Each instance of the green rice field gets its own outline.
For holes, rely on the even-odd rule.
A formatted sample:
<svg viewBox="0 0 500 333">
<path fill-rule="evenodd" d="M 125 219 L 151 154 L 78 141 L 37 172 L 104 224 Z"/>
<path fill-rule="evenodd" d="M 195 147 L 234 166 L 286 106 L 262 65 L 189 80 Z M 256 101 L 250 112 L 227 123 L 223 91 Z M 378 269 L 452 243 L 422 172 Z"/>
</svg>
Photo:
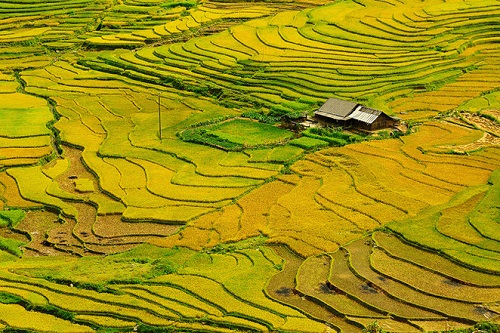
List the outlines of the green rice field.
<svg viewBox="0 0 500 333">
<path fill-rule="evenodd" d="M 19 2 L 0 0 L 0 332 L 11 333 L 175 333 L 261 333 L 409 333 L 417 332 L 494 333 L 500 329 L 500 4 L 499 0 L 272 0 L 268 1 L 192 0 L 23 0 Z M 323 128 L 307 122 L 329 97 L 350 101 L 384 112 L 399 120 L 399 127 L 372 131 L 336 124 Z"/>
</svg>

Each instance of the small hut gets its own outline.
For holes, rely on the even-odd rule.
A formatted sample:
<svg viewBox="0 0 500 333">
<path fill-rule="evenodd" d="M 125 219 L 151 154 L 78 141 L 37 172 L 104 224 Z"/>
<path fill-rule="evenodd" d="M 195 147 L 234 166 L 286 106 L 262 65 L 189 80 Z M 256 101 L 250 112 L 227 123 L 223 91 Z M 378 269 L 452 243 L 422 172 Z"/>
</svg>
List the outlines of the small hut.
<svg viewBox="0 0 500 333">
<path fill-rule="evenodd" d="M 353 127 L 364 130 L 371 131 L 387 128 L 391 128 L 397 126 L 399 122 L 399 118 L 392 117 L 387 115 L 381 111 L 374 109 L 352 102 L 333 98 L 329 98 L 322 107 L 315 112 L 315 116 L 322 122 L 331 123 L 344 127 Z"/>
</svg>

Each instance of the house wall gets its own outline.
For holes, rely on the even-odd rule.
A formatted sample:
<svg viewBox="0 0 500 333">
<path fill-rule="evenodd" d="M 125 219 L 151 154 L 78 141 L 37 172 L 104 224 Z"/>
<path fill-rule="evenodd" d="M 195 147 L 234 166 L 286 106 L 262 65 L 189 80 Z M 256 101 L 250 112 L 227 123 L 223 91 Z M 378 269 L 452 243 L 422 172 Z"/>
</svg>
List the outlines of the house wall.
<svg viewBox="0 0 500 333">
<path fill-rule="evenodd" d="M 340 121 L 335 120 L 324 116 L 316 115 L 315 118 L 321 123 L 325 125 L 329 125 L 340 126 L 346 128 L 353 126 L 363 130 L 372 131 L 381 129 L 394 127 L 398 122 L 398 121 L 382 113 L 372 124 L 367 124 L 363 122 L 354 120 Z"/>
<path fill-rule="evenodd" d="M 397 121 L 391 118 L 384 114 L 382 114 L 371 124 L 367 124 L 363 122 L 359 121 L 355 122 L 354 126 L 360 129 L 369 131 L 373 131 L 381 129 L 389 128 L 394 127 L 397 123 Z"/>
<path fill-rule="evenodd" d="M 397 124 L 397 120 L 393 119 L 385 114 L 381 114 L 371 125 L 372 130 L 376 130 L 385 128 L 389 128 L 393 127 Z"/>
<path fill-rule="evenodd" d="M 326 126 L 329 125 L 340 126 L 344 127 L 348 127 L 351 123 L 350 121 L 345 121 L 337 120 L 319 115 L 315 115 L 315 117 L 318 121 L 320 123 Z"/>
</svg>

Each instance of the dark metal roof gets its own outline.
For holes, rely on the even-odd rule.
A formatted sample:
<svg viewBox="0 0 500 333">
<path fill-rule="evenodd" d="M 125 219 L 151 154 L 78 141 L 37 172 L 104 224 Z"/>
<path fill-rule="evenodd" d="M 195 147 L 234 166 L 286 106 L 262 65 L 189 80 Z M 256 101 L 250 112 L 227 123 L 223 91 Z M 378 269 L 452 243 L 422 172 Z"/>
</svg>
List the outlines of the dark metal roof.
<svg viewBox="0 0 500 333">
<path fill-rule="evenodd" d="M 334 98 L 329 98 L 320 108 L 320 109 L 315 112 L 315 115 L 319 115 L 337 120 L 346 120 L 349 114 L 356 108 L 357 104 L 353 102 L 338 99 Z"/>
</svg>

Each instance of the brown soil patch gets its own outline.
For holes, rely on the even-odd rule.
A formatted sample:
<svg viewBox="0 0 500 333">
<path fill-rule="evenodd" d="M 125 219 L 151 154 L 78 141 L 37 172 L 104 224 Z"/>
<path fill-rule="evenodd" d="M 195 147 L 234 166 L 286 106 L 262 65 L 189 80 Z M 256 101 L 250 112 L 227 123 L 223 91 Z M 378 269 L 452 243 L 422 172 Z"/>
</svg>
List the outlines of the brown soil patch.
<svg viewBox="0 0 500 333">
<path fill-rule="evenodd" d="M 61 188 L 65 191 L 74 194 L 80 194 L 80 192 L 76 191 L 75 183 L 75 179 L 82 178 L 91 179 L 94 184 L 94 188 L 98 188 L 97 180 L 93 174 L 89 172 L 83 164 L 81 160 L 81 151 L 75 148 L 67 146 L 64 146 L 64 151 L 63 156 L 69 160 L 69 167 L 67 171 L 63 174 L 59 176 L 56 180 Z"/>
<path fill-rule="evenodd" d="M 29 238 L 25 235 L 20 233 L 18 233 L 12 230 L 7 227 L 2 227 L 4 228 L 0 228 L 0 237 L 13 239 L 16 240 L 27 243 L 29 242 Z"/>
<path fill-rule="evenodd" d="M 65 219 L 65 222 L 58 227 L 54 228 L 47 232 L 47 242 L 56 249 L 70 254 L 82 256 L 87 252 L 84 248 L 83 244 L 76 239 L 73 235 L 73 230 L 77 224 L 74 219 Z"/>
<path fill-rule="evenodd" d="M 47 232 L 48 238 L 44 241 L 58 250 L 78 255 L 95 255 L 110 254 L 128 250 L 138 245 L 156 238 L 162 238 L 178 231 L 180 226 L 151 223 L 129 223 L 121 221 L 121 215 L 98 216 L 96 208 L 88 203 L 67 201 L 67 203 L 75 207 L 78 212 L 78 220 L 66 219 L 66 223 L 58 225 Z M 61 189 L 69 193 L 81 196 L 81 193 L 77 191 L 74 180 L 83 178 L 89 179 L 94 183 L 95 193 L 101 193 L 98 186 L 98 180 L 83 164 L 81 158 L 81 151 L 75 148 L 64 146 L 64 157 L 68 159 L 70 163 L 69 169 L 56 179 Z"/>
<path fill-rule="evenodd" d="M 498 120 L 500 120 L 500 110 L 485 110 L 487 111 L 482 111 L 483 114 L 487 114 L 491 116 L 492 116 Z"/>
<path fill-rule="evenodd" d="M 98 216 L 94 226 L 94 232 L 97 236 L 105 238 L 141 236 L 142 237 L 164 237 L 177 232 L 181 228 L 179 226 L 144 222 L 136 223 L 125 222 L 121 220 L 121 215 L 108 215 L 106 216 Z"/>
<path fill-rule="evenodd" d="M 128 223 L 121 220 L 121 215 L 98 216 L 96 208 L 88 203 L 64 200 L 70 205 L 76 208 L 78 212 L 78 220 L 60 217 L 55 213 L 43 210 L 31 211 L 27 212 L 25 220 L 20 223 L 16 230 L 30 234 L 31 240 L 25 247 L 25 256 L 54 255 L 76 255 L 80 256 L 95 255 L 103 255 L 126 251 L 140 244 L 150 241 L 161 239 L 178 231 L 181 226 L 152 223 Z M 84 178 L 93 181 L 95 192 L 102 194 L 99 189 L 97 179 L 82 163 L 80 150 L 65 145 L 63 156 L 69 160 L 69 167 L 67 171 L 56 179 L 61 189 L 67 192 L 81 197 L 83 202 L 85 197 L 76 190 L 75 180 Z M 14 179 L 4 173 L 0 173 L 1 193 L 9 205 L 16 207 L 28 207 L 39 206 L 23 199 L 20 195 Z M 0 230 L 0 235 L 28 242 L 27 237 L 16 233 L 5 227 Z M 0 209 L 4 203 L 0 201 Z"/>
<path fill-rule="evenodd" d="M 461 153 L 469 152 L 478 150 L 479 149 L 494 145 L 500 145 L 500 137 L 497 137 L 485 132 L 482 138 L 475 142 L 466 145 L 458 146 L 447 146 L 445 147 L 453 150 L 453 151 Z"/>
<path fill-rule="evenodd" d="M 78 221 L 73 230 L 72 236 L 76 238 L 82 245 L 85 251 L 98 254 L 110 254 L 123 251 L 128 250 L 140 244 L 148 241 L 153 237 L 162 237 L 176 231 L 178 227 L 172 226 L 167 226 L 161 229 L 162 225 L 148 223 L 143 226 L 142 223 L 134 224 L 123 222 L 120 215 L 104 216 L 98 216 L 97 211 L 93 206 L 83 203 L 71 203 L 78 211 Z M 116 233 L 109 233 L 105 236 L 95 232 L 96 221 L 104 221 L 108 223 L 101 224 L 103 230 L 114 230 Z"/>
<path fill-rule="evenodd" d="M 58 251 L 46 241 L 46 233 L 61 226 L 61 222 L 56 214 L 51 212 L 41 210 L 39 211 L 28 211 L 25 218 L 15 229 L 29 233 L 32 241 L 24 247 L 29 251 L 25 251 L 25 256 L 31 256 L 48 255 L 52 256 L 61 255 L 66 255 L 66 253 Z"/>
<path fill-rule="evenodd" d="M 500 125 L 496 122 L 476 114 L 470 113 L 461 113 L 462 117 L 468 122 L 474 125 L 483 130 L 491 133 L 491 134 L 500 136 Z"/>
</svg>

